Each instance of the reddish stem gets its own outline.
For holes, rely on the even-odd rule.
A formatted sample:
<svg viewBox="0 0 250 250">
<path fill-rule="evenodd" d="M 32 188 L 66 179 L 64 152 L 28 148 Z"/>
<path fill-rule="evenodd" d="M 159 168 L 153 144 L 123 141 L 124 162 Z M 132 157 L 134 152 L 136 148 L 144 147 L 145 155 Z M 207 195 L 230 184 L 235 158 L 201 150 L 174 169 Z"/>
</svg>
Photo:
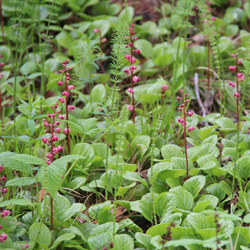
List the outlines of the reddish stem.
<svg viewBox="0 0 250 250">
<path fill-rule="evenodd" d="M 69 135 L 69 126 L 68 121 L 67 123 L 67 134 L 66 132 L 67 141 L 68 155 L 70 155 L 70 150 Z M 65 88 L 66 92 L 68 92 L 67 75 L 67 65 L 65 62 L 65 83 L 66 87 Z M 69 120 L 68 117 L 68 100 L 67 95 L 65 99 L 66 107 L 66 119 L 67 121 Z"/>
<path fill-rule="evenodd" d="M 3 43 L 5 46 L 4 32 L 4 24 L 2 12 L 2 0 L 0 0 L 0 11 L 1 19 L 1 23 L 2 37 Z"/>
<path fill-rule="evenodd" d="M 186 127 L 186 118 L 185 103 L 185 95 L 182 94 L 182 98 L 184 107 L 183 106 L 184 118 L 183 116 L 184 120 L 184 146 L 185 150 L 186 166 L 186 170 L 187 174 L 186 176 L 186 180 L 189 179 L 189 173 L 188 175 L 189 170 L 188 161 L 187 151 L 187 147 L 186 134 L 187 134 Z"/>
<path fill-rule="evenodd" d="M 236 80 L 237 78 L 236 83 L 237 89 L 237 93 L 239 93 L 239 86 L 238 75 L 239 71 L 238 66 L 238 54 L 236 54 Z M 237 99 L 237 131 L 239 128 L 239 97 L 238 95 L 236 101 Z"/>
<path fill-rule="evenodd" d="M 134 95 L 134 91 L 132 94 L 132 104 L 133 108 L 132 115 L 133 123 L 135 123 L 135 106 Z M 130 46 L 131 51 L 130 54 L 131 58 L 130 63 L 131 67 L 133 64 L 133 46 Z M 133 74 L 133 70 L 131 70 L 131 83 L 132 89 L 134 89 Z M 134 42 L 133 41 L 131 33 L 130 36 L 130 43 Z"/>
<path fill-rule="evenodd" d="M 54 134 L 55 122 L 56 110 L 54 106 L 53 120 L 50 132 L 51 132 L 51 139 L 50 141 L 51 145 L 51 149 L 50 153 L 53 155 L 53 149 L 54 147 L 53 142 L 54 144 L 53 140 Z M 51 230 L 53 230 L 53 199 L 51 196 Z M 51 164 L 53 161 L 53 157 L 51 159 Z"/>
<path fill-rule="evenodd" d="M 164 92 L 162 89 L 161 96 L 161 104 L 163 107 L 163 102 Z"/>
</svg>

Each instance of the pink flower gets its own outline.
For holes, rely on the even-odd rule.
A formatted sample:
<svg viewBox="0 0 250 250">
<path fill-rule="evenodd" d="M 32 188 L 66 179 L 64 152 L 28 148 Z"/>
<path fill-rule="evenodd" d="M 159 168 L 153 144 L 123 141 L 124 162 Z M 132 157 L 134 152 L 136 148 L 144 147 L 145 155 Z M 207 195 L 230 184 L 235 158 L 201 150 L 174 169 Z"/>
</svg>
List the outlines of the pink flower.
<svg viewBox="0 0 250 250">
<path fill-rule="evenodd" d="M 52 139 L 52 141 L 58 141 L 58 137 L 56 136 L 54 136 L 50 139 Z"/>
<path fill-rule="evenodd" d="M 0 180 L 5 181 L 6 180 L 6 176 L 4 176 L 0 178 L 2 179 Z"/>
<path fill-rule="evenodd" d="M 207 38 L 207 35 L 204 35 L 204 38 Z"/>
<path fill-rule="evenodd" d="M 1 236 L 3 237 L 3 240 L 6 240 L 8 236 L 5 234 L 3 232 Z"/>
<path fill-rule="evenodd" d="M 193 114 L 193 112 L 188 112 L 188 116 L 191 117 Z"/>
<path fill-rule="evenodd" d="M 238 59 L 237 62 L 238 65 L 242 65 L 242 59 Z"/>
<path fill-rule="evenodd" d="M 8 191 L 7 187 L 6 189 L 5 187 L 3 190 L 4 193 L 7 193 Z"/>
<path fill-rule="evenodd" d="M 100 30 L 96 28 L 96 29 L 93 30 L 94 33 L 99 33 L 100 31 Z"/>
<path fill-rule="evenodd" d="M 26 243 L 25 245 L 25 249 L 28 249 L 29 247 L 30 246 Z"/>
<path fill-rule="evenodd" d="M 55 131 L 56 133 L 60 133 L 61 129 L 60 128 L 56 128 Z"/>
<path fill-rule="evenodd" d="M 0 172 L 4 171 L 4 168 L 1 164 L 0 167 Z"/>
<path fill-rule="evenodd" d="M 212 16 L 211 21 L 215 21 L 216 19 L 217 18 L 213 17 Z"/>
<path fill-rule="evenodd" d="M 64 120 L 65 119 L 65 115 L 58 115 L 58 119 L 60 119 Z"/>
<path fill-rule="evenodd" d="M 133 106 L 131 105 L 127 105 L 128 110 L 131 112 L 133 111 Z"/>
<path fill-rule="evenodd" d="M 169 86 L 165 84 L 166 85 L 164 85 L 161 87 L 163 92 L 165 92 L 169 87 Z"/>
<path fill-rule="evenodd" d="M 133 82 L 136 83 L 139 81 L 139 77 L 138 76 L 134 76 L 133 78 Z"/>
<path fill-rule="evenodd" d="M 134 94 L 134 92 L 133 88 L 128 88 L 128 92 L 132 94 L 133 92 Z"/>
<path fill-rule="evenodd" d="M 65 83 L 63 81 L 59 81 L 56 83 L 60 86 L 61 86 Z"/>
<path fill-rule="evenodd" d="M 69 129 L 65 128 L 64 131 L 65 134 L 69 134 L 71 131 L 70 127 Z"/>
<path fill-rule="evenodd" d="M 130 71 L 134 71 L 136 68 L 137 70 L 136 66 L 132 66 L 134 65 L 130 66 Z"/>
<path fill-rule="evenodd" d="M 139 54 L 141 52 L 139 51 L 141 50 L 137 49 L 135 50 L 136 54 Z"/>
<path fill-rule="evenodd" d="M 234 72 L 236 67 L 237 66 L 229 66 L 228 69 Z"/>
<path fill-rule="evenodd" d="M 194 130 L 194 127 L 189 127 L 188 130 L 188 132 L 192 132 L 190 131 Z"/>
<path fill-rule="evenodd" d="M 61 97 L 60 96 L 59 100 L 61 103 L 62 105 L 65 101 L 65 98 Z"/>
<path fill-rule="evenodd" d="M 128 76 L 130 73 L 131 72 L 127 69 L 124 69 L 124 71 Z"/>
<path fill-rule="evenodd" d="M 183 93 L 183 90 L 181 89 L 178 91 L 181 93 Z"/>
<path fill-rule="evenodd" d="M 102 41 L 103 42 L 107 42 L 107 38 L 103 38 Z"/>
<path fill-rule="evenodd" d="M 1 213 L 1 217 L 7 217 L 11 212 L 9 210 L 5 210 Z"/>
<path fill-rule="evenodd" d="M 203 24 L 206 24 L 207 22 L 207 20 L 205 20 L 204 19 Z"/>
<path fill-rule="evenodd" d="M 76 87 L 73 85 L 69 85 L 68 88 L 68 90 L 74 89 Z"/>
<path fill-rule="evenodd" d="M 238 97 L 236 98 L 240 97 L 240 93 L 236 92 L 235 94 L 234 92 L 234 97 Z"/>
<path fill-rule="evenodd" d="M 64 96 L 68 97 L 69 96 L 69 92 L 65 91 L 61 94 Z"/>
<path fill-rule="evenodd" d="M 229 86 L 235 87 L 235 84 L 233 82 L 229 82 Z"/>
<path fill-rule="evenodd" d="M 231 54 L 231 57 L 236 57 L 236 55 L 235 54 Z"/>
<path fill-rule="evenodd" d="M 47 138 L 43 137 L 42 140 L 44 143 L 45 145 L 48 141 Z"/>
<path fill-rule="evenodd" d="M 184 106 L 184 104 L 181 104 L 180 107 L 183 108 Z"/>
<path fill-rule="evenodd" d="M 69 106 L 68 109 L 70 111 L 74 110 L 75 108 L 75 106 Z"/>
</svg>

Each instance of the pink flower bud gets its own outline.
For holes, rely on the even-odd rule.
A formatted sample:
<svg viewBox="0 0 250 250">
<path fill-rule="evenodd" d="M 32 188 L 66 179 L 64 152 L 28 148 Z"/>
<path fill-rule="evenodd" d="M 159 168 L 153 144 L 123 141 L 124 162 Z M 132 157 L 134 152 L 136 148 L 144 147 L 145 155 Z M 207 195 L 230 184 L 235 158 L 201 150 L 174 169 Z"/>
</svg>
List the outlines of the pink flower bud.
<svg viewBox="0 0 250 250">
<path fill-rule="evenodd" d="M 48 141 L 47 138 L 43 137 L 42 140 L 44 143 L 45 145 Z"/>
<path fill-rule="evenodd" d="M 30 246 L 26 243 L 25 245 L 25 249 L 28 249 L 29 247 Z"/>
<path fill-rule="evenodd" d="M 131 72 L 127 69 L 124 69 L 124 71 L 128 76 L 130 73 Z"/>
<path fill-rule="evenodd" d="M 205 20 L 204 19 L 203 24 L 206 24 L 207 22 L 207 20 Z"/>
<path fill-rule="evenodd" d="M 169 87 L 169 86 L 165 84 L 165 86 L 164 84 L 161 88 L 163 89 L 161 90 L 165 92 Z"/>
<path fill-rule="evenodd" d="M 68 109 L 70 111 L 74 110 L 75 108 L 75 106 L 69 106 Z"/>
<path fill-rule="evenodd" d="M 188 132 L 192 132 L 190 131 L 194 130 L 194 127 L 189 127 L 188 130 Z"/>
<path fill-rule="evenodd" d="M 4 171 L 4 168 L 1 164 L 0 167 L 0 172 Z"/>
<path fill-rule="evenodd" d="M 62 81 L 58 81 L 57 83 L 60 87 L 61 85 L 62 87 L 63 83 Z"/>
<path fill-rule="evenodd" d="M 6 240 L 8 236 L 6 234 L 2 233 L 2 235 L 0 236 L 2 236 L 4 240 Z"/>
<path fill-rule="evenodd" d="M 128 110 L 131 112 L 133 111 L 133 106 L 131 105 L 127 105 Z"/>
<path fill-rule="evenodd" d="M 234 72 L 236 67 L 237 66 L 229 66 L 228 69 Z"/>
<path fill-rule="evenodd" d="M 133 78 L 133 82 L 136 83 L 139 81 L 139 77 L 138 76 L 134 76 Z"/>
<path fill-rule="evenodd" d="M 63 115 L 58 115 L 58 119 L 64 120 L 65 118 L 65 116 Z"/>
<path fill-rule="evenodd" d="M 69 129 L 65 128 L 64 131 L 65 134 L 69 134 L 71 131 L 70 127 Z"/>
<path fill-rule="evenodd" d="M 93 32 L 95 33 L 99 33 L 101 31 L 98 29 L 94 29 Z"/>
<path fill-rule="evenodd" d="M 2 179 L 0 180 L 5 181 L 6 180 L 6 176 L 4 176 L 0 178 Z"/>
<path fill-rule="evenodd" d="M 60 133 L 61 129 L 60 128 L 56 128 L 55 131 L 56 133 Z"/>
<path fill-rule="evenodd" d="M 102 41 L 103 42 L 107 42 L 107 38 L 103 38 Z"/>
<path fill-rule="evenodd" d="M 231 54 L 231 57 L 236 57 L 236 55 L 235 54 Z"/>
<path fill-rule="evenodd" d="M 193 114 L 193 112 L 188 112 L 188 116 L 191 117 Z"/>
<path fill-rule="evenodd" d="M 5 187 L 3 190 L 3 193 L 7 193 L 8 191 L 7 187 L 6 189 Z"/>
<path fill-rule="evenodd" d="M 238 97 L 240 97 L 240 93 L 236 92 L 235 94 L 234 92 L 234 97 L 240 98 Z"/>
<path fill-rule="evenodd" d="M 136 54 L 139 54 L 141 52 L 139 51 L 141 50 L 137 49 L 135 50 Z"/>
<path fill-rule="evenodd" d="M 125 44 L 125 48 L 128 48 L 130 46 L 126 45 Z"/>
<path fill-rule="evenodd" d="M 181 104 L 180 107 L 183 108 L 184 106 L 184 104 Z"/>
<path fill-rule="evenodd" d="M 215 21 L 216 19 L 217 18 L 213 17 L 212 16 L 211 21 Z"/>
<path fill-rule="evenodd" d="M 52 141 L 58 141 L 58 137 L 57 136 L 53 136 L 52 139 Z"/>
<path fill-rule="evenodd" d="M 205 35 L 204 34 L 204 38 L 207 38 L 209 36 Z"/>
<path fill-rule="evenodd" d="M 136 66 L 132 66 L 134 65 L 130 66 L 130 71 L 133 71 L 137 69 Z"/>
<path fill-rule="evenodd" d="M 185 94 L 184 97 L 188 97 L 188 94 Z"/>
<path fill-rule="evenodd" d="M 133 88 L 128 88 L 128 92 L 132 94 L 133 92 L 134 94 L 134 92 Z"/>
<path fill-rule="evenodd" d="M 64 96 L 68 97 L 69 95 L 70 94 L 66 91 L 65 91 L 61 94 Z"/>
<path fill-rule="evenodd" d="M 235 87 L 235 84 L 233 82 L 229 82 L 229 86 Z"/>
<path fill-rule="evenodd" d="M 183 93 L 183 90 L 181 89 L 178 91 L 181 93 Z"/>
</svg>

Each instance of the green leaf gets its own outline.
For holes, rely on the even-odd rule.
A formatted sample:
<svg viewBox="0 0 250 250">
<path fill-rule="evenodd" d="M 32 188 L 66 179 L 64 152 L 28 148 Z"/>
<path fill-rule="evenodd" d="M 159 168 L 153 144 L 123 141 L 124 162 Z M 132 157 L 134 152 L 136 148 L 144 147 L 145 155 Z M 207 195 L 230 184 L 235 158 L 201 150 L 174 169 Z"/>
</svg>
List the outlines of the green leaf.
<svg viewBox="0 0 250 250">
<path fill-rule="evenodd" d="M 69 48 L 71 44 L 74 40 L 68 32 L 64 31 L 60 32 L 60 33 L 56 35 L 55 39 L 56 39 L 59 45 L 67 49 L 69 49 Z"/>
<path fill-rule="evenodd" d="M 205 177 L 200 175 L 201 176 L 196 176 L 192 177 L 186 181 L 185 182 L 183 186 L 184 189 L 190 192 L 193 196 L 195 198 L 197 197 L 199 193 L 205 185 L 206 181 L 206 179 Z"/>
<path fill-rule="evenodd" d="M 31 136 L 34 134 L 35 128 L 35 121 L 34 120 L 28 119 L 27 121 Z"/>
<path fill-rule="evenodd" d="M 250 222 L 250 214 L 247 214 L 244 218 L 243 220 L 244 222 L 249 224 Z"/>
<path fill-rule="evenodd" d="M 1 45 L 0 48 L 0 55 L 2 55 L 2 59 L 4 63 L 8 63 L 11 56 L 11 51 L 10 47 L 3 45 Z"/>
<path fill-rule="evenodd" d="M 249 169 L 250 161 L 250 156 L 243 156 L 245 157 L 241 157 L 237 162 L 237 164 L 238 172 L 240 177 L 246 180 L 250 177 L 250 167 Z"/>
<path fill-rule="evenodd" d="M 224 117 L 217 119 L 216 122 L 221 128 L 230 129 L 235 129 L 235 125 L 231 119 Z"/>
<path fill-rule="evenodd" d="M 70 241 L 73 237 L 74 239 L 75 235 L 71 233 L 66 233 L 62 235 L 57 238 L 56 239 L 53 243 L 53 246 L 52 244 L 51 249 L 56 249 L 56 248 L 61 242 L 66 241 Z"/>
<path fill-rule="evenodd" d="M 52 164 L 42 167 L 39 172 L 37 176 L 43 187 L 46 191 L 47 193 L 48 191 L 53 198 L 54 198 L 59 189 L 60 186 L 62 181 L 62 177 L 65 171 L 64 168 L 61 167 L 53 163 Z"/>
<path fill-rule="evenodd" d="M 177 208 L 184 209 L 182 210 L 187 210 L 191 211 L 193 207 L 194 203 L 194 199 L 192 194 L 184 189 L 183 187 L 179 186 L 178 187 L 170 189 L 170 191 L 169 192 L 175 196 L 177 203 Z"/>
<path fill-rule="evenodd" d="M 89 208 L 88 212 L 92 219 L 97 219 L 99 214 L 104 207 L 107 206 L 111 208 L 112 206 L 111 207 L 111 203 L 110 201 L 106 201 L 106 202 L 93 205 Z"/>
<path fill-rule="evenodd" d="M 153 250 L 154 248 L 150 242 L 152 237 L 149 235 L 143 233 L 137 232 L 135 235 L 135 239 L 144 246 L 145 246 L 145 248 L 149 250 Z"/>
<path fill-rule="evenodd" d="M 43 165 L 44 163 L 45 162 L 41 159 L 37 157 L 31 155 L 25 154 L 15 154 L 17 155 L 13 156 L 13 159 L 15 159 L 23 163 L 31 164 L 36 165 Z"/>
<path fill-rule="evenodd" d="M 95 102 L 102 103 L 105 101 L 106 95 L 106 90 L 104 86 L 105 85 L 99 84 L 97 84 L 92 90 L 90 95 L 91 101 L 91 102 Z"/>
<path fill-rule="evenodd" d="M 211 194 L 215 196 L 221 201 L 225 198 L 226 194 L 221 187 L 220 184 L 216 183 L 214 183 L 210 185 L 206 188 L 206 193 Z"/>
<path fill-rule="evenodd" d="M 36 222 L 32 224 L 29 230 L 29 237 L 30 241 L 35 242 L 37 242 L 45 244 L 47 246 L 49 246 L 51 242 L 52 237 L 50 231 L 45 225 L 41 223 Z"/>
<path fill-rule="evenodd" d="M 153 237 L 160 235 L 161 236 L 167 232 L 167 227 L 170 226 L 171 223 L 169 222 L 170 223 L 165 223 L 156 225 L 149 228 L 146 232 L 146 234 L 151 235 L 149 236 Z"/>
<path fill-rule="evenodd" d="M 155 202 L 156 213 L 159 217 L 161 221 L 163 219 L 167 216 L 173 213 L 174 209 L 176 206 L 176 199 L 174 195 L 166 192 L 160 194 L 156 197 Z"/>
<path fill-rule="evenodd" d="M 37 69 L 37 67 L 35 63 L 33 62 L 27 62 L 21 66 L 20 71 L 22 74 L 26 76 L 30 74 L 35 72 Z"/>
<path fill-rule="evenodd" d="M 125 7 L 121 12 L 119 15 L 119 20 L 124 22 L 131 23 L 132 21 L 132 19 L 134 15 L 134 8 L 131 6 L 127 6 L 129 7 Z"/>
<path fill-rule="evenodd" d="M 18 178 L 12 179 L 6 182 L 8 183 L 4 184 L 7 186 L 21 186 L 19 187 L 24 186 L 31 185 L 36 182 L 36 179 L 32 177 L 22 177 Z"/>
<path fill-rule="evenodd" d="M 228 53 L 229 51 L 233 50 L 234 46 L 232 40 L 230 38 L 223 36 L 221 37 L 220 37 L 218 46 L 219 48 L 219 50 L 221 53 L 226 52 Z"/>
<path fill-rule="evenodd" d="M 12 205 L 25 206 L 33 206 L 33 205 L 29 200 L 25 199 L 9 199 L 11 200 L 4 201 L 0 203 L 0 206 L 3 207 Z"/>
<path fill-rule="evenodd" d="M 184 156 L 184 155 L 180 147 L 175 145 L 166 145 L 161 148 L 161 152 L 163 156 L 164 159 L 171 160 L 172 157 L 178 157 L 183 158 Z"/>
<path fill-rule="evenodd" d="M 168 53 L 170 54 L 166 54 L 156 57 L 154 60 L 154 62 L 156 66 L 165 67 L 163 66 L 169 65 L 171 64 L 172 54 L 173 53 Z"/>
<path fill-rule="evenodd" d="M 150 58 L 151 57 L 153 48 L 151 43 L 148 41 L 144 39 L 138 39 L 138 40 L 134 42 L 134 45 L 136 49 L 139 49 L 141 54 L 146 58 Z"/>
<path fill-rule="evenodd" d="M 114 244 L 115 248 L 113 249 L 118 250 L 134 250 L 134 242 L 132 238 L 129 235 L 123 234 L 119 235 L 116 235 L 115 237 Z"/>
<path fill-rule="evenodd" d="M 153 210 L 152 195 L 149 193 L 145 195 L 138 201 L 134 201 L 130 203 L 131 207 L 131 210 L 136 211 L 142 214 L 145 218 L 151 222 L 152 222 L 153 214 Z"/>
<path fill-rule="evenodd" d="M 148 185 L 147 181 L 140 176 L 137 172 L 132 172 L 126 171 L 124 175 L 123 176 L 124 178 L 128 180 L 141 182 L 146 188 Z"/>
</svg>

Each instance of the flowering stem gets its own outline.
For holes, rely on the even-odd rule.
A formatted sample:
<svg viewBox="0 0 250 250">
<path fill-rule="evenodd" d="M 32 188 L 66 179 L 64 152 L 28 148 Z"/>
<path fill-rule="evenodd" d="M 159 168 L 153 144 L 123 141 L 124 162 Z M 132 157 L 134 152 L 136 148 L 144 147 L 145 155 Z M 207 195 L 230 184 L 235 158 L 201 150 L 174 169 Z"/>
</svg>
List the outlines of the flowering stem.
<svg viewBox="0 0 250 250">
<path fill-rule="evenodd" d="M 67 139 L 67 143 L 68 155 L 70 155 L 70 150 L 69 135 L 69 126 L 68 122 L 67 122 L 66 127 L 67 125 L 67 131 L 66 135 Z M 68 75 L 67 77 L 67 65 L 65 62 L 64 66 L 65 64 L 64 68 L 65 66 L 65 91 L 68 92 L 68 88 L 67 79 Z M 66 119 L 67 121 L 69 120 L 68 117 L 68 100 L 67 95 L 65 99 L 66 107 Z"/>
<path fill-rule="evenodd" d="M 236 81 L 237 93 L 239 93 L 239 82 L 238 75 L 239 71 L 238 64 L 238 55 L 237 53 L 235 57 L 236 59 L 236 74 L 237 78 L 236 78 L 237 80 Z M 241 96 L 237 95 L 237 100 L 236 98 L 237 104 L 237 132 L 239 129 L 239 97 Z"/>
<path fill-rule="evenodd" d="M 132 94 L 132 104 L 133 108 L 132 115 L 133 123 L 135 123 L 135 108 L 134 95 L 134 91 Z M 132 57 L 133 59 L 133 48 L 134 47 L 130 46 L 131 51 L 130 52 L 131 59 L 130 61 L 132 67 L 133 62 Z M 133 70 L 131 70 L 131 83 L 132 89 L 134 89 L 133 74 Z M 131 31 L 130 33 L 130 43 L 132 43 L 132 40 L 133 42 Z"/>
<path fill-rule="evenodd" d="M 184 115 L 184 125 L 185 123 L 184 130 L 184 146 L 185 150 L 186 166 L 186 181 L 189 177 L 188 173 L 189 169 L 188 164 L 187 149 L 187 145 L 186 136 L 187 132 L 186 121 L 186 115 L 185 106 L 184 107 L 183 111 Z M 183 95 L 183 104 L 185 105 L 185 98 Z"/>
</svg>

